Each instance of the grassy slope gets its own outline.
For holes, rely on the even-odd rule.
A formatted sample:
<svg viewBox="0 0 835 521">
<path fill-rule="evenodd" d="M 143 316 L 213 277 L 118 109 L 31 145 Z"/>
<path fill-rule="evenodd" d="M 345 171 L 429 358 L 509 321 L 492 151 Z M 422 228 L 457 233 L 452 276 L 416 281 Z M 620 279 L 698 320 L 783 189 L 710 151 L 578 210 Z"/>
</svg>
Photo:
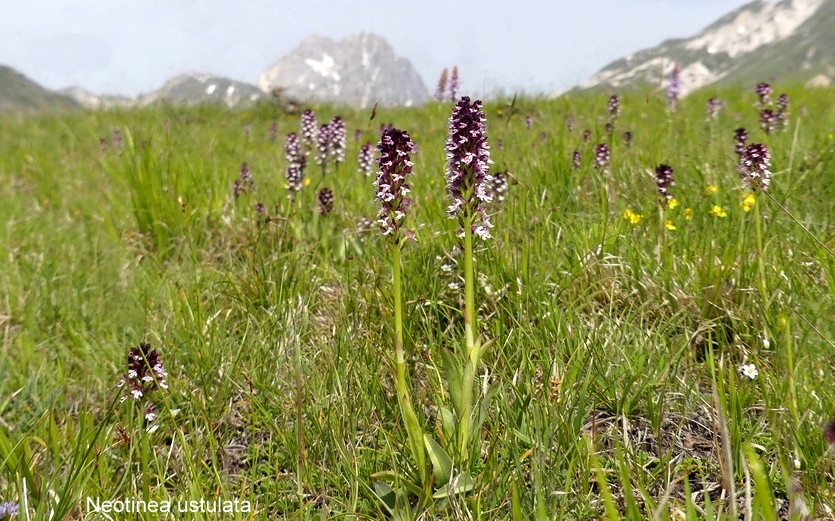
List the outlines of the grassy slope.
<svg viewBox="0 0 835 521">
<path fill-rule="evenodd" d="M 294 206 L 285 197 L 283 143 L 267 139 L 269 124 L 277 120 L 281 134 L 298 129 L 298 120 L 261 109 L 231 114 L 217 109 L 120 111 L 0 118 L 0 216 L 5 224 L 0 245 L 0 466 L 0 499 L 20 500 L 25 481 L 32 519 L 81 515 L 86 497 L 163 499 L 242 498 L 257 503 L 256 519 L 347 515 L 355 519 L 380 518 L 384 509 L 373 493 L 375 471 L 410 468 L 393 391 L 390 268 L 376 233 L 358 234 L 356 221 L 376 212 L 370 180 L 356 173 L 354 128 L 374 142 L 381 121 L 409 130 L 417 144 L 412 223 L 419 239 L 404 250 L 406 338 L 414 394 L 427 432 L 435 432 L 435 408 L 447 401 L 439 350 L 463 343 L 460 296 L 440 267 L 454 259 L 454 223 L 444 217 L 443 141 L 450 106 L 438 104 L 416 110 L 380 110 L 372 123 L 366 113 L 348 113 L 349 160 L 324 178 L 312 166 L 309 183 Z M 830 91 L 795 91 L 791 131 L 766 137 L 758 129 L 752 94 L 722 90 L 729 108 L 711 125 L 702 116 L 708 92 L 685 99 L 678 114 L 667 114 L 663 96 L 628 94 L 614 134 L 612 173 L 603 175 L 591 167 L 592 145 L 605 141 L 605 96 L 490 104 L 487 111 L 495 169 L 511 171 L 516 181 L 494 219 L 496 239 L 477 254 L 481 328 L 498 339 L 480 372 L 501 386 L 490 408 L 474 492 L 433 508 L 440 518 L 510 519 L 512 506 L 537 519 L 598 517 L 606 505 L 585 438 L 592 439 L 619 510 L 628 517 L 728 514 L 733 507 L 724 498 L 733 489 L 743 509 L 753 464 L 745 449 L 754 446 L 784 512 L 792 478 L 818 516 L 834 506 L 832 460 L 820 430 L 831 415 L 834 257 L 802 230 L 801 224 L 832 248 L 834 120 Z M 768 303 L 764 311 L 758 292 L 752 214 L 743 212 L 730 135 L 740 125 L 772 149 L 775 175 L 770 199 L 762 198 Z M 113 405 L 128 348 L 146 340 L 162 352 L 171 388 L 156 395 L 159 430 L 147 435 L 133 401 Z M 658 255 L 659 225 L 651 170 L 662 161 L 675 167 L 677 207 L 666 215 L 677 229 L 666 232 L 669 257 Z M 258 191 L 233 200 L 230 188 L 243 161 L 250 163 Z M 335 212 L 323 219 L 315 212 L 315 189 L 325 184 L 337 191 Z M 125 136 L 121 153 L 98 144 L 116 128 Z M 755 363 L 761 375 L 752 382 L 738 373 L 743 362 Z M 583 152 L 583 168 L 571 170 L 568 156 L 576 147 Z M 266 204 L 271 223 L 251 210 L 255 201 Z M 644 218 L 635 225 L 622 217 L 627 207 Z M 579 128 L 567 133 L 563 120 L 570 111 Z M 628 128 L 635 136 L 630 149 L 619 138 Z M 579 135 L 587 127 L 594 135 L 587 145 Z M 725 218 L 709 213 L 716 205 L 728 212 Z M 337 113 L 323 106 L 320 121 Z"/>
</svg>

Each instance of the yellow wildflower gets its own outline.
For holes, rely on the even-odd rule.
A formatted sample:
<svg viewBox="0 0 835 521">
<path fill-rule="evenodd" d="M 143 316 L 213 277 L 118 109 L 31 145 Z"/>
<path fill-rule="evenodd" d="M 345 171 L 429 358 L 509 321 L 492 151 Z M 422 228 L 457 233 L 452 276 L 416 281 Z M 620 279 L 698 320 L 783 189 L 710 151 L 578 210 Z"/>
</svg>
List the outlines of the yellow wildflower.
<svg viewBox="0 0 835 521">
<path fill-rule="evenodd" d="M 721 218 L 723 218 L 727 216 L 727 212 L 721 206 L 715 205 L 711 208 L 710 212 L 711 214 Z"/>
<path fill-rule="evenodd" d="M 713 194 L 717 193 L 720 189 L 718 185 L 708 185 L 706 188 L 706 192 L 709 194 Z"/>
<path fill-rule="evenodd" d="M 692 208 L 685 208 L 683 212 L 685 220 L 691 220 L 692 218 Z"/>
<path fill-rule="evenodd" d="M 667 207 L 670 209 L 675 209 L 679 204 L 678 200 L 675 198 L 671 198 L 667 203 Z"/>
<path fill-rule="evenodd" d="M 632 224 L 638 224 L 643 219 L 643 215 L 635 213 L 630 208 L 624 209 L 623 215 L 624 219 L 626 219 Z"/>
<path fill-rule="evenodd" d="M 310 185 L 311 181 L 312 180 L 308 177 L 306 177 L 303 182 L 304 186 L 306 186 Z"/>
<path fill-rule="evenodd" d="M 671 231 L 677 229 L 672 220 L 667 220 L 665 224 L 666 229 Z"/>
<path fill-rule="evenodd" d="M 752 193 L 747 193 L 740 204 L 741 208 L 746 212 L 749 212 L 753 207 L 755 205 L 756 199 L 755 195 Z"/>
</svg>

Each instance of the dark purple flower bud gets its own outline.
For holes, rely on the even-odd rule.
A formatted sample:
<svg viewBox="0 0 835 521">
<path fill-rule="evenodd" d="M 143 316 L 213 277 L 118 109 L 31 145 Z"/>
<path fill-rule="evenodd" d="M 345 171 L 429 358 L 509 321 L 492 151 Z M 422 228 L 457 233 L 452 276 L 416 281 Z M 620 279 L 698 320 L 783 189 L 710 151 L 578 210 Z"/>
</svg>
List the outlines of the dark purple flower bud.
<svg viewBox="0 0 835 521">
<path fill-rule="evenodd" d="M 346 139 L 346 129 L 344 120 L 340 116 L 335 116 L 330 122 L 328 131 L 330 140 L 329 147 L 329 157 L 333 159 L 335 163 L 340 163 L 345 161 Z"/>
<path fill-rule="evenodd" d="M 444 68 L 440 76 L 436 89 L 435 94 L 435 98 L 439 101 L 444 101 L 446 97 L 447 92 L 448 76 L 448 69 Z"/>
<path fill-rule="evenodd" d="M 740 157 L 743 153 L 747 144 L 748 136 L 748 131 L 744 128 L 738 128 L 734 131 L 735 149 L 735 153 Z"/>
<path fill-rule="evenodd" d="M 415 146 L 407 132 L 394 128 L 385 130 L 377 147 L 379 153 L 378 162 L 379 170 L 374 185 L 376 189 L 375 198 L 381 205 L 377 218 L 382 235 L 394 237 L 395 243 L 400 244 L 400 232 L 411 200 L 408 196 L 410 188 L 405 179 L 412 174 L 413 163 L 411 157 L 415 150 Z"/>
<path fill-rule="evenodd" d="M 664 204 L 669 200 L 673 198 L 673 196 L 670 191 L 670 187 L 675 185 L 673 178 L 674 172 L 672 167 L 666 164 L 660 164 L 655 170 L 655 178 L 659 200 Z"/>
<path fill-rule="evenodd" d="M 545 142 L 548 140 L 549 136 L 549 134 L 548 133 L 543 131 L 539 134 L 539 138 L 541 142 Z"/>
<path fill-rule="evenodd" d="M 527 129 L 531 129 L 533 125 L 534 119 L 532 116 L 528 115 L 529 116 L 526 116 L 524 121 Z"/>
<path fill-rule="evenodd" d="M 317 140 L 317 132 L 319 127 L 315 113 L 312 109 L 307 109 L 302 113 L 300 121 L 300 130 L 301 140 L 306 150 L 306 155 L 309 155 L 310 151 L 314 146 Z"/>
<path fill-rule="evenodd" d="M 126 386 L 128 392 L 133 399 L 138 400 L 148 396 L 151 392 L 160 388 L 164 389 L 168 387 L 166 381 L 167 373 L 164 368 L 161 357 L 157 351 L 152 349 L 148 343 L 143 342 L 138 346 L 129 350 L 127 364 L 127 370 L 120 385 Z"/>
<path fill-rule="evenodd" d="M 605 173 L 609 171 L 610 159 L 610 150 L 607 144 L 599 144 L 595 147 L 594 152 L 595 156 L 594 161 L 594 168 L 600 170 Z"/>
<path fill-rule="evenodd" d="M 754 143 L 746 147 L 740 159 L 740 170 L 744 185 L 755 191 L 766 191 L 770 184 L 771 173 L 770 168 L 771 155 L 765 144 Z"/>
<path fill-rule="evenodd" d="M 585 129 L 587 130 L 584 130 L 582 135 L 584 144 L 585 143 L 588 143 L 592 134 L 591 130 L 589 129 Z"/>
<path fill-rule="evenodd" d="M 628 149 L 631 145 L 633 135 L 631 131 L 625 131 L 623 134 L 623 140 L 624 144 Z"/>
<path fill-rule="evenodd" d="M 759 107 L 763 108 L 771 104 L 772 102 L 770 97 L 773 91 L 772 87 L 767 83 L 759 83 L 755 88 L 755 92 L 759 97 L 759 101 L 758 103 Z"/>
<path fill-rule="evenodd" d="M 449 82 L 448 91 L 448 95 L 450 100 L 454 101 L 458 99 L 460 92 L 460 84 L 458 68 L 457 66 L 453 66 Z"/>
<path fill-rule="evenodd" d="M 572 169 L 579 169 L 581 165 L 581 152 L 578 150 L 574 150 L 572 154 Z"/>
<path fill-rule="evenodd" d="M 711 98 L 707 101 L 705 110 L 710 120 L 716 120 L 718 117 L 724 105 L 723 100 L 716 98 Z"/>
<path fill-rule="evenodd" d="M 256 213 L 260 215 L 264 215 L 266 211 L 266 208 L 264 204 L 259 202 L 254 205 L 254 209 Z"/>
<path fill-rule="evenodd" d="M 355 141 L 359 141 L 362 139 L 363 135 L 363 131 L 360 129 L 356 129 L 354 132 L 354 139 Z"/>
<path fill-rule="evenodd" d="M 333 210 L 334 206 L 334 194 L 332 190 L 328 188 L 324 187 L 318 193 L 319 212 L 321 216 L 325 216 Z"/>
<path fill-rule="evenodd" d="M 490 158 L 490 149 L 487 143 L 486 126 L 486 117 L 480 100 L 471 103 L 470 98 L 464 95 L 457 103 L 449 120 L 446 144 L 447 166 L 446 175 L 447 187 L 451 202 L 447 210 L 449 218 L 457 218 L 462 227 L 458 236 L 464 235 L 463 226 L 471 222 L 473 233 L 485 240 L 491 238 L 490 231 L 492 225 L 486 212 L 485 204 L 491 201 L 489 188 L 491 181 L 489 172 Z"/>
<path fill-rule="evenodd" d="M 373 144 L 369 142 L 365 142 L 360 148 L 358 155 L 358 171 L 368 178 L 372 173 L 374 160 L 374 152 L 375 148 Z"/>
<path fill-rule="evenodd" d="M 619 116 L 621 108 L 620 107 L 620 99 L 618 95 L 610 95 L 609 99 L 607 104 L 608 116 L 611 121 L 615 120 Z"/>
<path fill-rule="evenodd" d="M 614 128 L 612 124 L 607 122 L 604 127 L 605 132 L 607 135 L 611 135 L 613 132 L 613 131 Z"/>
<path fill-rule="evenodd" d="M 676 111 L 678 99 L 681 93 L 682 84 L 681 82 L 679 64 L 676 62 L 672 71 L 667 91 L 668 107 L 671 111 Z"/>
<path fill-rule="evenodd" d="M 830 447 L 835 447 L 835 420 L 834 420 L 827 423 L 824 428 L 824 436 Z"/>
<path fill-rule="evenodd" d="M 569 132 L 573 131 L 575 127 L 575 118 L 572 114 L 568 114 L 565 119 L 565 123 L 566 127 Z"/>
</svg>

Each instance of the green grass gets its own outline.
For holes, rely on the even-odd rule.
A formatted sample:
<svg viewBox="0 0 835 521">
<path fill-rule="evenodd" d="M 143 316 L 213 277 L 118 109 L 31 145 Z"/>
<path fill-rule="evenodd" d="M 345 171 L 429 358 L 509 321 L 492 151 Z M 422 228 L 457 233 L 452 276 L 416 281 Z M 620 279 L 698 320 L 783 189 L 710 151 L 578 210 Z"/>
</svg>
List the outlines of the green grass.
<svg viewBox="0 0 835 521">
<path fill-rule="evenodd" d="M 506 100 L 486 104 L 494 170 L 513 174 L 507 200 L 495 207 L 493 241 L 476 246 L 478 332 L 496 340 L 482 357 L 475 383 L 478 397 L 495 383 L 480 433 L 481 452 L 466 463 L 474 481 L 471 491 L 421 502 L 377 473 L 416 474 L 396 397 L 391 258 L 379 233 L 357 231 L 359 218 L 376 215 L 372 183 L 355 170 L 361 140 L 377 141 L 381 122 L 407 130 L 419 147 L 411 183 L 414 199 L 407 224 L 418 236 L 402 250 L 403 334 L 413 404 L 424 433 L 449 448 L 438 410 L 451 404 L 442 352 L 464 347 L 463 263 L 457 267 L 455 221 L 445 218 L 444 142 L 451 105 L 437 103 L 418 109 L 379 109 L 375 114 L 318 106 L 320 123 L 339 113 L 348 122 L 348 160 L 325 177 L 311 164 L 308 183 L 293 203 L 285 196 L 283 134 L 298 130 L 298 119 L 264 107 L 232 113 L 213 107 L 1 116 L 0 131 L 0 499 L 21 503 L 20 519 L 81 519 L 88 500 L 248 500 L 254 511 L 223 516 L 234 519 L 380 519 L 391 514 L 378 494 L 400 490 L 394 517 L 423 519 L 789 519 L 789 504 L 803 501 L 814 518 L 833 518 L 833 458 L 821 430 L 834 413 L 835 269 L 835 114 L 831 91 L 787 88 L 793 103 L 789 131 L 765 136 L 759 129 L 752 91 L 699 92 L 681 101 L 678 113 L 668 114 L 663 94 L 626 93 L 612 139 L 605 134 L 607 96 Z M 119 400 L 127 352 L 144 340 L 162 352 L 170 387 L 150 395 L 159 413 L 155 432 L 145 432 L 140 403 Z M 763 232 L 758 246 L 754 212 L 745 212 L 731 136 L 740 125 L 771 149 L 774 178 L 767 196 L 759 196 Z M 665 211 L 675 230 L 660 226 L 652 171 L 661 162 L 674 167 L 678 207 Z M 231 187 L 243 162 L 249 163 L 257 189 L 234 200 Z M 592 147 L 602 141 L 612 144 L 611 173 L 592 169 Z M 314 196 L 323 185 L 335 190 L 335 211 L 319 217 Z M 727 104 L 718 121 L 706 123 L 703 103 L 716 94 Z M 99 146 L 117 127 L 125 137 L 121 152 Z M 743 363 L 755 363 L 760 375 L 752 381 L 739 372 Z M 571 170 L 570 153 L 583 152 L 583 167 Z M 279 141 L 268 140 L 269 125 L 279 123 Z M 619 136 L 628 129 L 635 135 L 628 149 Z M 564 128 L 569 112 L 578 122 L 573 133 Z M 256 201 L 265 204 L 269 219 L 253 210 Z M 636 224 L 624 217 L 626 209 L 642 217 Z M 583 145 L 582 130 L 591 129 L 592 139 Z M 134 519 L 157 519 L 161 514 L 143 513 Z"/>
</svg>

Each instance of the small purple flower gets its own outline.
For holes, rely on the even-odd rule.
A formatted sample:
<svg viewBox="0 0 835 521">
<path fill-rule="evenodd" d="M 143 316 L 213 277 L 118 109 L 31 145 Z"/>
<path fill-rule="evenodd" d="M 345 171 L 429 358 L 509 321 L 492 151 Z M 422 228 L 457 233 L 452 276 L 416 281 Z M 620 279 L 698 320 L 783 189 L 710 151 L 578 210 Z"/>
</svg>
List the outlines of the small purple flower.
<svg viewBox="0 0 835 521">
<path fill-rule="evenodd" d="M 272 141 L 276 141 L 278 136 L 278 125 L 276 122 L 272 122 L 270 126 L 269 131 L 269 140 Z"/>
<path fill-rule="evenodd" d="M 607 122 L 604 127 L 604 128 L 606 135 L 610 135 L 613 133 L 614 127 L 612 124 Z"/>
<path fill-rule="evenodd" d="M 396 244 L 401 242 L 400 232 L 411 200 L 408 196 L 410 188 L 405 179 L 412 174 L 413 163 L 410 158 L 416 147 L 407 132 L 395 128 L 385 130 L 377 147 L 379 152 L 378 162 L 379 170 L 374 185 L 376 189 L 375 200 L 382 204 L 376 218 L 383 236 L 393 236 Z"/>
<path fill-rule="evenodd" d="M 565 120 L 566 129 L 570 132 L 574 130 L 576 122 L 575 121 L 575 117 L 571 114 L 567 114 Z"/>
<path fill-rule="evenodd" d="M 763 109 L 760 113 L 759 119 L 762 130 L 769 134 L 773 133 L 777 126 L 779 122 L 778 116 L 770 109 Z"/>
<path fill-rule="evenodd" d="M 334 206 L 334 194 L 332 190 L 328 188 L 324 187 L 319 191 L 317 199 L 319 204 L 319 211 L 320 215 L 325 216 L 333 210 Z"/>
<path fill-rule="evenodd" d="M 307 156 L 317 141 L 318 124 L 315 112 L 311 109 L 307 109 L 302 113 L 300 121 L 300 132 L 302 144 L 304 145 Z"/>
<path fill-rule="evenodd" d="M 435 94 L 435 98 L 439 101 L 444 101 L 446 97 L 447 92 L 448 76 L 448 69 L 444 68 L 440 76 L 436 89 Z"/>
<path fill-rule="evenodd" d="M 506 172 L 499 172 L 492 175 L 492 182 L 490 186 L 491 197 L 493 204 L 498 204 L 505 201 L 507 192 L 509 185 L 508 173 Z"/>
<path fill-rule="evenodd" d="M 581 165 L 581 152 L 578 150 L 574 150 L 572 154 L 572 169 L 579 169 Z"/>
<path fill-rule="evenodd" d="M 15 502 L 4 502 L 0 504 L 0 520 L 10 519 L 18 514 L 19 510 L 19 505 Z"/>
<path fill-rule="evenodd" d="M 670 187 L 676 185 L 673 178 L 674 172 L 672 167 L 666 164 L 660 164 L 655 170 L 655 178 L 659 200 L 664 204 L 674 197 L 670 192 Z"/>
<path fill-rule="evenodd" d="M 120 128 L 115 128 L 112 132 L 112 137 L 111 141 L 114 148 L 117 152 L 121 153 L 122 149 L 123 142 L 122 135 Z"/>
<path fill-rule="evenodd" d="M 374 152 L 375 148 L 373 144 L 369 142 L 365 142 L 360 148 L 358 154 L 358 170 L 366 177 L 370 177 L 372 173 L 374 160 Z"/>
<path fill-rule="evenodd" d="M 588 143 L 592 134 L 592 133 L 590 129 L 585 129 L 587 130 L 584 130 L 582 135 L 583 141 L 584 143 Z"/>
<path fill-rule="evenodd" d="M 755 191 L 766 191 L 770 184 L 771 173 L 770 168 L 771 155 L 766 145 L 755 143 L 747 146 L 741 156 L 739 166 L 744 185 Z"/>
<path fill-rule="evenodd" d="M 301 165 L 307 162 L 302 151 L 301 142 L 297 133 L 291 132 L 285 137 L 285 155 L 288 165 Z"/>
<path fill-rule="evenodd" d="M 453 101 L 457 100 L 460 92 L 460 84 L 458 68 L 457 66 L 454 66 L 451 73 L 448 88 L 448 93 L 449 99 Z"/>
<path fill-rule="evenodd" d="M 610 150 L 607 144 L 603 143 L 604 144 L 599 144 L 595 147 L 594 152 L 595 157 L 594 160 L 594 168 L 600 170 L 606 174 L 609 170 L 611 155 Z"/>
<path fill-rule="evenodd" d="M 254 209 L 257 214 L 260 215 L 264 215 L 266 212 L 266 208 L 264 204 L 259 202 L 254 205 Z"/>
<path fill-rule="evenodd" d="M 621 110 L 620 105 L 620 99 L 618 95 L 610 95 L 607 105 L 608 115 L 610 121 L 614 121 L 619 115 Z"/>
<path fill-rule="evenodd" d="M 788 121 L 790 100 L 787 94 L 784 93 L 779 96 L 776 104 L 777 112 L 777 118 L 778 126 L 780 130 L 785 130 Z"/>
<path fill-rule="evenodd" d="M 449 120 L 446 144 L 447 166 L 446 173 L 447 187 L 451 202 L 447 210 L 449 218 L 457 218 L 462 227 L 459 231 L 459 237 L 464 235 L 463 226 L 470 222 L 472 226 L 472 232 L 484 240 L 491 238 L 490 231 L 492 226 L 484 204 L 491 202 L 490 191 L 491 177 L 489 173 L 490 157 L 490 149 L 487 143 L 486 117 L 480 100 L 472 102 L 469 97 L 463 96 L 457 103 Z"/>
<path fill-rule="evenodd" d="M 668 107 L 672 111 L 676 111 L 678 99 L 681 93 L 682 84 L 680 76 L 680 71 L 679 64 L 676 62 L 672 71 L 667 91 Z"/>
<path fill-rule="evenodd" d="M 167 373 L 164 368 L 161 356 L 156 350 L 152 350 L 150 344 L 143 342 L 137 347 L 131 348 L 128 354 L 127 370 L 120 385 L 126 385 L 131 397 L 136 400 L 146 397 L 153 391 L 161 388 L 165 390 L 168 386 L 166 382 Z"/>
<path fill-rule="evenodd" d="M 709 119 L 714 120 L 718 119 L 718 117 L 724 105 L 723 100 L 713 97 L 707 100 L 705 109 Z"/>
<path fill-rule="evenodd" d="M 236 199 L 243 193 L 251 193 L 255 191 L 255 184 L 252 178 L 252 174 L 247 162 L 244 162 L 240 168 L 239 179 L 234 182 L 233 187 L 233 194 Z"/>
<path fill-rule="evenodd" d="M 99 141 L 101 152 L 105 152 L 107 150 L 108 144 L 106 138 L 100 138 Z"/>
<path fill-rule="evenodd" d="M 525 123 L 526 129 L 531 129 L 533 125 L 534 119 L 532 116 L 528 115 L 529 116 L 526 116 L 524 121 Z"/>
<path fill-rule="evenodd" d="M 362 138 L 364 133 L 363 130 L 359 129 L 355 129 L 354 134 L 354 140 L 356 141 L 360 141 Z"/>
<path fill-rule="evenodd" d="M 622 136 L 624 144 L 627 148 L 631 147 L 631 143 L 632 141 L 633 135 L 631 131 L 625 131 Z"/>
<path fill-rule="evenodd" d="M 762 108 L 771 105 L 772 101 L 770 97 L 773 91 L 772 87 L 767 83 L 758 83 L 755 88 L 755 92 L 759 97 L 758 106 Z"/>
<path fill-rule="evenodd" d="M 335 163 L 340 163 L 345 161 L 346 139 L 346 129 L 344 120 L 338 116 L 334 116 L 330 122 L 328 131 L 330 141 L 328 149 L 329 149 L 329 155 Z"/>
<path fill-rule="evenodd" d="M 735 152 L 738 156 L 742 156 L 743 153 L 747 144 L 748 136 L 748 131 L 744 128 L 737 128 L 734 132 Z"/>
<path fill-rule="evenodd" d="M 331 128 L 329 124 L 323 124 L 318 129 L 316 139 L 316 144 L 317 154 L 315 158 L 316 164 L 323 166 L 323 170 L 326 170 L 328 158 L 331 156 L 330 150 L 331 142 Z"/>
<path fill-rule="evenodd" d="M 304 171 L 303 166 L 295 165 L 289 165 L 286 171 L 285 177 L 287 181 L 287 188 L 289 192 L 288 196 L 292 199 L 295 193 L 297 193 L 302 189 L 304 181 Z"/>
</svg>

